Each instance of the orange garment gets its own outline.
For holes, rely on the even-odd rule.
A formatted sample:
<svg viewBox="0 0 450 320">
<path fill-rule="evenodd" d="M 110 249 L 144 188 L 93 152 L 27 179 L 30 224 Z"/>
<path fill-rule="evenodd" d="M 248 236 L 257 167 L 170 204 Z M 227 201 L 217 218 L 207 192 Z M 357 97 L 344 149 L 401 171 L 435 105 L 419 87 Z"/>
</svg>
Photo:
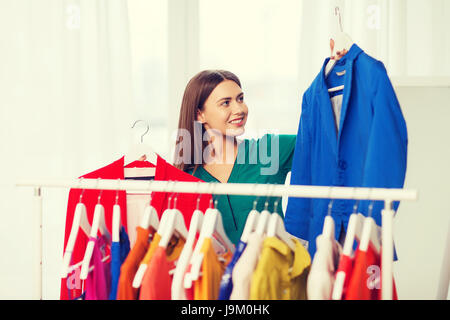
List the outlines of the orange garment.
<svg viewBox="0 0 450 320">
<path fill-rule="evenodd" d="M 173 275 L 168 273 L 175 268 L 175 263 L 178 259 L 186 241 L 181 238 L 172 237 L 167 247 L 168 248 L 158 247 L 156 248 L 150 260 L 142 281 L 139 299 L 142 300 L 171 300 L 171 288 Z"/>
<path fill-rule="evenodd" d="M 213 248 L 211 238 L 206 238 L 204 241 L 200 252 L 203 253 L 203 258 L 201 270 L 202 273 L 198 280 L 194 281 L 194 300 L 217 300 L 219 296 L 221 278 L 227 266 L 232 258 L 232 253 L 228 252 L 218 255 Z"/>
<path fill-rule="evenodd" d="M 117 300 L 133 300 L 137 299 L 138 295 L 138 289 L 132 287 L 132 283 L 140 262 L 143 258 L 147 250 L 152 237 L 154 233 L 153 229 L 149 230 L 140 227 L 136 227 L 137 235 L 136 241 L 134 245 L 121 267 L 120 275 L 118 285 L 117 296 Z"/>
<path fill-rule="evenodd" d="M 149 247 L 144 257 L 140 263 L 140 265 L 144 264 L 148 265 L 155 251 L 158 246 L 161 239 L 161 235 L 160 234 L 156 232 L 154 235 Z"/>
<path fill-rule="evenodd" d="M 367 251 L 356 250 L 353 272 L 349 281 L 347 292 L 345 299 L 348 300 L 381 300 L 381 252 L 378 254 L 370 244 Z M 394 278 L 393 281 L 393 300 L 398 300 L 397 296 Z"/>
</svg>

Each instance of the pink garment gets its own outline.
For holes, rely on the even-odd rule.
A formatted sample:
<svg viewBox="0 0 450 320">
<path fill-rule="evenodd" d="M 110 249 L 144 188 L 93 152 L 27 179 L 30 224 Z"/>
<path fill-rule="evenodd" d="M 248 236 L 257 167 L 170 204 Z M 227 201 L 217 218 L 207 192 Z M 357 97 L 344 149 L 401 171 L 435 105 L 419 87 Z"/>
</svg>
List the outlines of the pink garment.
<svg viewBox="0 0 450 320">
<path fill-rule="evenodd" d="M 90 272 L 89 271 L 86 281 L 86 287 L 85 300 L 108 300 L 111 286 L 111 282 L 110 263 L 111 259 L 109 257 L 105 262 L 101 261 L 110 254 L 110 249 L 103 236 L 96 238 L 89 237 L 89 241 L 95 242 L 93 253 L 91 261 L 92 261 L 91 268 L 93 265 L 94 269 Z"/>
</svg>

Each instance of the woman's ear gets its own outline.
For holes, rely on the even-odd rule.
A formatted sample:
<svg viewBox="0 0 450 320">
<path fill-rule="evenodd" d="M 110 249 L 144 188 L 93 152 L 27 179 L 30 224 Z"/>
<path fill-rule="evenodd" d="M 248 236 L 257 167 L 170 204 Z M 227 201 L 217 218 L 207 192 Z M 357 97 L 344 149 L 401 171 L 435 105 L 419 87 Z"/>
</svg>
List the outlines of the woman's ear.
<svg viewBox="0 0 450 320">
<path fill-rule="evenodd" d="M 204 115 L 203 112 L 202 112 L 199 110 L 197 110 L 197 121 L 203 124 L 207 121 L 204 119 Z"/>
</svg>

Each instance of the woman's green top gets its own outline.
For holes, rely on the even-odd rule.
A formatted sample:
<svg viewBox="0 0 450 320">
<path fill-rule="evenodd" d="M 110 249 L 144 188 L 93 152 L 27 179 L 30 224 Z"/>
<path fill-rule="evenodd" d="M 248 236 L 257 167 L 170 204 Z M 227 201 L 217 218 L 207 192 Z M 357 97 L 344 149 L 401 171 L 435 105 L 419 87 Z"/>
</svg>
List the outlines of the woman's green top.
<svg viewBox="0 0 450 320">
<path fill-rule="evenodd" d="M 284 184 L 286 179 L 287 174 L 291 171 L 293 155 L 296 143 L 296 135 L 283 135 L 267 134 L 257 140 L 253 139 L 245 139 L 239 144 L 235 162 L 227 183 L 271 184 Z M 256 209 L 260 212 L 264 209 L 267 201 L 267 208 L 270 212 L 274 212 L 274 205 L 276 200 L 278 200 L 276 211 L 282 217 L 284 217 L 281 201 L 281 197 L 261 197 L 237 195 L 213 195 L 213 199 L 218 201 L 216 207 L 221 213 L 222 218 L 225 230 L 229 238 L 234 244 L 238 243 L 245 225 L 248 214 L 253 209 L 254 201 L 257 200 Z M 206 182 L 221 182 L 201 166 L 198 166 L 194 173 L 192 168 L 186 172 Z"/>
</svg>

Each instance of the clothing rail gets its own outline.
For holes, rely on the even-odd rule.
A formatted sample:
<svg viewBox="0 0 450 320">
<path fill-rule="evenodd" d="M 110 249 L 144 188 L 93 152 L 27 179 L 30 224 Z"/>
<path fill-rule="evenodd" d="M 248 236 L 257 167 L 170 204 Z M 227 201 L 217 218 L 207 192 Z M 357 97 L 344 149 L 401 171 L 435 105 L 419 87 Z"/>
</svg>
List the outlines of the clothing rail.
<svg viewBox="0 0 450 320">
<path fill-rule="evenodd" d="M 381 287 L 383 300 L 392 300 L 393 250 L 393 223 L 394 211 L 392 207 L 392 202 L 406 200 L 415 201 L 418 197 L 417 190 L 377 188 L 315 186 L 264 184 L 240 183 L 217 183 L 195 182 L 161 181 L 140 181 L 105 179 L 82 179 L 35 179 L 21 180 L 16 183 L 17 186 L 34 187 L 34 204 L 36 227 L 35 242 L 37 246 L 36 252 L 35 273 L 36 280 L 35 295 L 36 299 L 42 299 L 42 201 L 41 188 L 46 187 L 88 189 L 117 190 L 148 192 L 198 193 L 258 196 L 282 197 L 281 196 L 308 198 L 371 200 L 384 201 L 385 205 L 382 214 L 382 230 L 381 234 L 383 247 L 382 254 Z"/>
</svg>

